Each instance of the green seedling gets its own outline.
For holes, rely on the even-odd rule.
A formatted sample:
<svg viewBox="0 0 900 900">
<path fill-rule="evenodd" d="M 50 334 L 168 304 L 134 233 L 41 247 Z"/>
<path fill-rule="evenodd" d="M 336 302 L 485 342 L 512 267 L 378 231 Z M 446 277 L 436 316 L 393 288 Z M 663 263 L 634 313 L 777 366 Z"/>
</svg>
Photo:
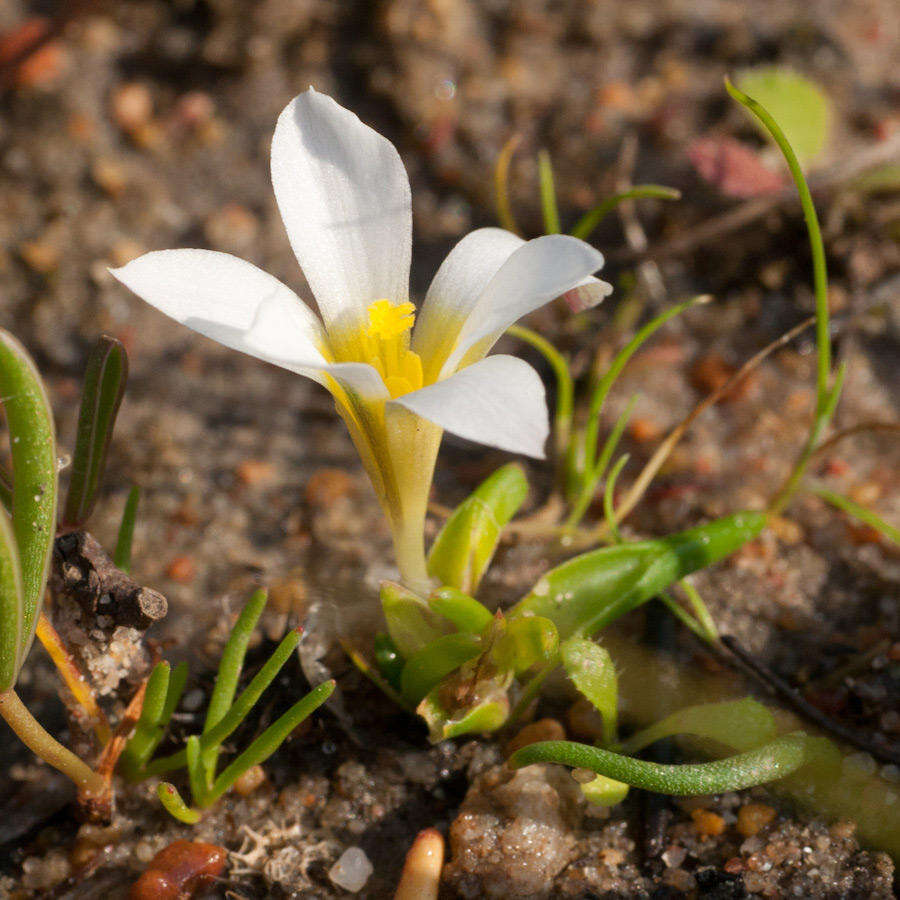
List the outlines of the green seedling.
<svg viewBox="0 0 900 900">
<path fill-rule="evenodd" d="M 166 782 L 159 784 L 158 795 L 163 805 L 174 817 L 187 824 L 199 822 L 202 810 L 212 806 L 247 770 L 267 760 L 297 727 L 331 696 L 336 683 L 328 681 L 313 689 L 263 732 L 217 775 L 217 768 L 222 745 L 246 718 L 295 650 L 300 637 L 299 631 L 293 630 L 286 635 L 266 662 L 241 693 L 236 695 L 249 642 L 267 602 L 267 592 L 258 589 L 250 598 L 236 621 L 222 654 L 202 733 L 187 738 L 184 749 L 164 757 L 153 758 L 180 700 L 187 679 L 187 668 L 182 662 L 172 673 L 167 662 L 161 662 L 154 668 L 147 686 L 141 717 L 121 757 L 120 768 L 125 777 L 134 782 L 186 768 L 192 799 L 191 807 L 184 802 L 176 787 Z"/>
</svg>

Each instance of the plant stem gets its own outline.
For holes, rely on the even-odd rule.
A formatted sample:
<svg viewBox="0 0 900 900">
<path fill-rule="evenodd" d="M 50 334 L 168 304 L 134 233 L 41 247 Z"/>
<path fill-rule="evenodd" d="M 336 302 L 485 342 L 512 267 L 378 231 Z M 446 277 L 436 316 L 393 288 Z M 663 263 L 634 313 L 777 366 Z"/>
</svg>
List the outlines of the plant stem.
<svg viewBox="0 0 900 900">
<path fill-rule="evenodd" d="M 74 782 L 82 794 L 101 796 L 106 790 L 106 785 L 102 777 L 49 734 L 31 714 L 14 691 L 10 690 L 0 694 L 0 714 L 24 744 L 36 755 L 49 765 L 55 768 Z"/>
<path fill-rule="evenodd" d="M 633 187 L 607 198 L 595 207 L 584 214 L 570 232 L 572 236 L 586 240 L 603 219 L 624 200 L 646 198 L 676 200 L 681 198 L 681 192 L 675 189 L 659 185 L 648 184 Z"/>
</svg>

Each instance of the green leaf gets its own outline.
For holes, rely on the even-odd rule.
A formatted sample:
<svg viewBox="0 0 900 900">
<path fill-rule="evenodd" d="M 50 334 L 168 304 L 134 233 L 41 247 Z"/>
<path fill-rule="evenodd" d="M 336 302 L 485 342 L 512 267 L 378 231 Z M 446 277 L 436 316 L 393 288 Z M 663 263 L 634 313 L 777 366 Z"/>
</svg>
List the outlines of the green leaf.
<svg viewBox="0 0 900 900">
<path fill-rule="evenodd" d="M 399 689 L 400 679 L 405 661 L 388 635 L 381 633 L 377 633 L 374 640 L 374 653 L 376 664 L 381 675 L 394 689 Z"/>
<path fill-rule="evenodd" d="M 556 234 L 560 232 L 560 221 L 554 179 L 552 161 L 549 153 L 545 150 L 540 150 L 538 154 L 539 185 L 545 234 Z"/>
<path fill-rule="evenodd" d="M 161 738 L 163 730 L 162 721 L 169 689 L 170 675 L 169 662 L 161 661 L 154 668 L 147 683 L 140 717 L 120 759 L 120 768 L 127 778 L 133 781 L 140 780 L 144 768 Z"/>
<path fill-rule="evenodd" d="M 508 619 L 527 614 L 545 616 L 555 623 L 563 641 L 574 635 L 591 636 L 622 615 L 655 596 L 678 580 L 693 572 L 713 564 L 737 549 L 760 532 L 766 523 L 765 514 L 744 512 L 722 518 L 705 525 L 659 539 L 606 547 L 577 556 L 544 575 L 528 595 L 518 602 L 507 614 Z"/>
<path fill-rule="evenodd" d="M 116 418 L 125 390 L 128 374 L 128 357 L 121 341 L 103 334 L 98 340 L 88 360 L 84 379 L 75 450 L 73 456 L 72 471 L 63 518 L 64 523 L 70 527 L 79 527 L 87 520 L 95 504 L 99 484 L 105 467 L 106 457 Z"/>
<path fill-rule="evenodd" d="M 11 519 L 5 510 L 0 507 L 0 694 L 14 687 L 18 671 L 18 662 L 23 630 L 24 605 L 21 574 L 17 547 Z"/>
<path fill-rule="evenodd" d="M 204 725 L 203 734 L 210 732 L 226 715 L 231 708 L 242 669 L 248 645 L 258 621 L 269 598 L 265 589 L 258 589 L 251 596 L 242 610 L 234 626 L 221 656 L 215 684 L 210 700 Z M 211 784 L 219 752 L 218 744 L 204 751 L 203 763 L 207 774 L 207 781 Z"/>
<path fill-rule="evenodd" d="M 431 594 L 427 602 L 432 611 L 451 622 L 458 630 L 476 634 L 480 634 L 491 625 L 494 618 L 491 612 L 482 604 L 470 596 L 455 588 L 443 587 Z"/>
<path fill-rule="evenodd" d="M 736 79 L 737 86 L 765 108 L 780 125 L 801 163 L 806 166 L 818 157 L 827 144 L 830 133 L 832 116 L 831 103 L 828 97 L 816 83 L 807 77 L 789 68 L 778 66 L 765 66 L 741 72 Z M 768 137 L 768 131 L 762 127 L 763 133 Z"/>
<path fill-rule="evenodd" d="M 492 659 L 497 667 L 502 670 L 508 670 L 517 675 L 522 674 L 535 665 L 553 660 L 556 656 L 559 645 L 557 629 L 550 619 L 540 616 L 522 616 L 503 620 L 491 652 Z"/>
<path fill-rule="evenodd" d="M 408 659 L 445 633 L 446 629 L 442 628 L 426 602 L 416 593 L 397 583 L 386 581 L 381 584 L 380 598 L 383 612 L 390 637 L 398 651 L 404 658 Z"/>
<path fill-rule="evenodd" d="M 457 669 L 465 662 L 479 655 L 482 649 L 480 637 L 465 633 L 455 633 L 442 636 L 409 658 L 404 667 L 401 679 L 401 692 L 406 700 L 417 705 L 444 677 Z"/>
<path fill-rule="evenodd" d="M 440 684 L 422 700 L 416 710 L 429 727 L 429 740 L 434 743 L 468 734 L 490 734 L 502 727 L 509 714 L 509 704 L 505 690 L 501 689 L 490 697 L 480 697 L 472 703 L 454 711 L 447 710 L 442 704 L 441 695 L 443 689 Z"/>
<path fill-rule="evenodd" d="M 204 805 L 210 805 L 229 789 L 239 777 L 255 765 L 259 765 L 271 756 L 291 733 L 296 728 L 330 697 L 336 687 L 333 679 L 319 685 L 294 705 L 268 728 L 222 772 L 204 799 Z"/>
<path fill-rule="evenodd" d="M 622 802 L 629 792 L 629 785 L 602 775 L 598 775 L 592 780 L 580 785 L 583 794 L 589 803 L 601 806 L 610 807 Z"/>
<path fill-rule="evenodd" d="M 613 662 L 607 650 L 593 641 L 574 636 L 560 645 L 560 659 L 567 673 L 578 691 L 585 696 L 600 714 L 603 722 L 603 740 L 606 745 L 612 743 L 616 739 L 618 703 L 618 681 Z"/>
<path fill-rule="evenodd" d="M 138 486 L 133 486 L 130 490 L 126 502 L 121 520 L 113 559 L 116 566 L 126 573 L 130 573 L 133 541 L 137 510 L 140 494 Z"/>
<path fill-rule="evenodd" d="M 191 825 L 196 824 L 201 818 L 199 811 L 189 807 L 185 804 L 180 794 L 174 786 L 166 782 L 161 782 L 157 788 L 157 795 L 167 812 L 180 822 Z"/>
<path fill-rule="evenodd" d="M 628 738 L 615 749 L 626 754 L 634 754 L 656 741 L 675 735 L 691 735 L 716 741 L 725 746 L 742 751 L 749 750 L 774 739 L 776 732 L 775 716 L 763 705 L 749 697 L 740 700 L 696 705 L 679 710 Z"/>
<path fill-rule="evenodd" d="M 524 470 L 517 464 L 512 463 L 502 467 L 492 474 L 465 500 L 459 505 L 444 525 L 433 544 L 428 557 L 428 573 L 442 584 L 454 587 L 470 595 L 475 595 L 481 579 L 494 554 L 502 531 L 518 510 L 527 495 L 528 485 Z"/>
<path fill-rule="evenodd" d="M 550 741 L 531 744 L 515 752 L 508 762 L 511 767 L 518 768 L 540 762 L 552 762 L 589 770 L 621 782 L 650 791 L 677 796 L 705 795 L 746 788 L 777 780 L 798 769 L 805 761 L 806 735 L 800 731 L 783 736 L 759 748 L 728 758 L 700 764 L 666 765 L 636 759 L 589 745 L 565 741 Z"/>
<path fill-rule="evenodd" d="M 12 525 L 18 549 L 23 595 L 23 618 L 17 665 L 18 672 L 30 647 L 44 595 L 55 536 L 58 487 L 57 447 L 52 411 L 39 373 L 23 346 L 8 332 L 0 330 L 0 401 L 4 409 L 9 433 L 13 468 L 13 504 Z"/>
<path fill-rule="evenodd" d="M 681 198 L 681 192 L 676 189 L 654 184 L 636 186 L 616 194 L 606 199 L 581 217 L 570 233 L 575 237 L 586 240 L 603 219 L 614 209 L 624 201 L 634 199 L 654 199 L 677 200 Z"/>
</svg>

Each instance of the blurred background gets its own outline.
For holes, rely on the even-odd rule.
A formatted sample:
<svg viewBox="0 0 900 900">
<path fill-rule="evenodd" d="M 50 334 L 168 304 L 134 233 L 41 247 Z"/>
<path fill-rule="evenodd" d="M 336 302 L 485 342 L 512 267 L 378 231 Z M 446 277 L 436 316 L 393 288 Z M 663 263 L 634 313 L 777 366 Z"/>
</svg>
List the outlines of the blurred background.
<svg viewBox="0 0 900 900">
<path fill-rule="evenodd" d="M 643 201 L 607 217 L 591 239 L 608 257 L 604 275 L 617 290 L 601 307 L 578 317 L 551 306 L 531 322 L 571 355 L 577 372 L 600 371 L 636 324 L 690 293 L 712 292 L 717 303 L 681 316 L 635 357 L 607 404 L 605 423 L 614 421 L 633 392 L 642 395 L 622 447 L 632 454 L 621 480 L 626 487 L 664 434 L 751 355 L 811 313 L 810 261 L 800 209 L 780 157 L 723 89 L 722 78 L 777 65 L 804 77 L 784 120 L 796 125 L 828 246 L 837 358 L 851 365 L 836 427 L 896 419 L 900 370 L 900 24 L 896 0 L 812 0 L 803 3 L 717 0 L 331 0 L 0 0 L 0 323 L 25 341 L 49 383 L 63 446 L 71 447 L 84 360 L 97 335 L 106 330 L 127 344 L 132 374 L 93 531 L 110 547 L 129 485 L 143 487 L 135 549 L 134 576 L 168 595 L 171 615 L 155 635 L 178 655 L 215 661 L 228 618 L 253 584 L 268 583 L 276 608 L 302 614 L 324 604 L 357 629 L 374 605 L 378 581 L 391 574 L 388 534 L 349 441 L 325 394 L 309 382 L 224 349 L 175 325 L 124 290 L 106 271 L 150 250 L 199 246 L 243 256 L 302 292 L 304 285 L 276 210 L 268 173 L 268 150 L 277 114 L 308 85 L 330 94 L 396 143 L 411 176 L 414 208 L 413 296 L 419 299 L 447 250 L 470 228 L 496 223 L 493 174 L 503 147 L 519 136 L 508 177 L 512 210 L 525 236 L 542 233 L 537 154 L 546 149 L 552 161 L 564 230 L 598 201 L 631 184 L 654 182 L 681 190 L 679 202 Z M 896 561 L 875 531 L 850 523 L 809 496 L 734 561 L 697 582 L 721 627 L 795 683 L 861 659 L 851 687 L 833 682 L 815 695 L 829 713 L 897 745 L 900 719 L 892 708 L 900 672 Z M 676 451 L 626 530 L 629 535 L 669 532 L 742 507 L 760 508 L 781 481 L 804 437 L 814 400 L 813 342 L 808 334 L 774 356 L 721 405 L 701 418 Z M 900 521 L 900 457 L 894 435 L 862 433 L 814 473 L 894 523 Z M 507 457 L 448 439 L 435 486 L 441 503 L 452 504 Z M 543 546 L 506 546 L 485 587 L 490 600 L 510 602 L 549 564 Z M 392 883 L 414 825 L 404 820 L 380 833 L 384 886 Z M 417 788 L 416 828 L 454 810 L 465 785 L 439 811 Z M 534 509 L 546 495 L 548 468 L 533 465 Z M 422 753 L 422 740 L 403 719 L 413 749 Z M 395 743 L 376 729 L 370 747 Z M 670 701 L 651 678 L 655 703 Z M 511 340 L 506 348 L 543 363 Z"/>
</svg>

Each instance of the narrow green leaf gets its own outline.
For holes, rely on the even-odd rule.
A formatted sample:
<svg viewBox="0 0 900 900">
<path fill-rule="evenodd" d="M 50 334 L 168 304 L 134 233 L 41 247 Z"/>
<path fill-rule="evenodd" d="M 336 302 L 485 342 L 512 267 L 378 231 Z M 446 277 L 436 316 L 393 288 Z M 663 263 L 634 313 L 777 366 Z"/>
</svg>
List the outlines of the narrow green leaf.
<svg viewBox="0 0 900 900">
<path fill-rule="evenodd" d="M 725 746 L 742 751 L 750 750 L 774 739 L 776 732 L 775 718 L 765 706 L 748 697 L 740 700 L 696 705 L 679 710 L 635 734 L 618 745 L 617 751 L 631 756 L 658 740 L 677 735 L 691 735 L 716 741 Z"/>
<path fill-rule="evenodd" d="M 320 684 L 291 708 L 265 731 L 221 773 L 205 800 L 205 805 L 210 805 L 225 793 L 241 775 L 254 766 L 260 764 L 273 754 L 291 733 L 296 728 L 330 697 L 335 687 L 335 682 L 331 680 Z"/>
<path fill-rule="evenodd" d="M 166 782 L 161 782 L 157 788 L 157 795 L 165 809 L 177 820 L 189 825 L 197 824 L 201 817 L 200 812 L 187 806 L 174 786 Z"/>
<path fill-rule="evenodd" d="M 560 658 L 567 673 L 578 691 L 587 698 L 602 717 L 604 744 L 609 744 L 616 740 L 618 704 L 618 680 L 613 662 L 607 650 L 593 641 L 574 636 L 560 645 Z"/>
<path fill-rule="evenodd" d="M 193 803 L 200 807 L 205 806 L 206 795 L 208 791 L 206 769 L 200 745 L 200 737 L 193 735 L 187 738 L 185 750 L 186 758 L 186 764 Z"/>
<path fill-rule="evenodd" d="M 527 496 L 528 484 L 524 471 L 518 464 L 512 463 L 500 468 L 490 476 L 452 513 L 435 540 L 428 557 L 428 573 L 442 584 L 456 588 L 470 595 L 475 595 L 481 579 L 493 556 L 503 529 L 513 517 Z"/>
<path fill-rule="evenodd" d="M 577 556 L 544 575 L 528 595 L 517 603 L 508 614 L 508 618 L 529 614 L 545 616 L 555 622 L 562 640 L 576 634 L 589 637 L 620 616 L 655 596 L 681 578 L 720 560 L 757 535 L 767 523 L 762 513 L 744 512 L 719 519 L 705 525 L 659 539 L 606 547 Z"/>
<path fill-rule="evenodd" d="M 390 637 L 400 654 L 407 659 L 438 638 L 445 632 L 425 601 L 417 594 L 397 583 L 385 581 L 381 586 L 380 598 L 383 612 Z"/>
<path fill-rule="evenodd" d="M 481 634 L 493 621 L 493 614 L 482 604 L 470 596 L 455 588 L 449 587 L 443 587 L 430 595 L 427 602 L 432 611 L 451 622 L 458 630 L 477 634 Z"/>
<path fill-rule="evenodd" d="M 57 448 L 52 411 L 39 373 L 23 346 L 8 332 L 0 330 L 0 399 L 6 415 L 13 467 L 13 505 L 12 524 L 18 549 L 23 595 L 23 615 L 17 667 L 20 668 L 30 647 L 44 595 L 55 536 L 58 486 Z"/>
<path fill-rule="evenodd" d="M 763 66 L 739 73 L 736 80 L 740 89 L 766 108 L 775 120 L 781 124 L 786 138 L 790 143 L 801 163 L 806 166 L 817 158 L 823 151 L 829 139 L 832 116 L 831 103 L 828 97 L 816 83 L 802 74 L 782 66 Z M 761 126 L 762 134 L 769 136 L 766 128 Z"/>
<path fill-rule="evenodd" d="M 605 520 L 613 542 L 621 544 L 622 538 L 618 526 L 614 508 L 614 495 L 616 482 L 619 474 L 630 458 L 628 453 L 622 455 L 613 467 L 608 476 L 604 489 L 603 504 Z"/>
<path fill-rule="evenodd" d="M 116 566 L 124 572 L 130 572 L 131 564 L 133 541 L 137 510 L 140 494 L 140 489 L 134 485 L 129 492 L 124 509 L 120 525 L 113 559 Z"/>
<path fill-rule="evenodd" d="M 540 762 L 551 762 L 587 769 L 638 788 L 675 796 L 706 795 L 741 789 L 767 783 L 788 775 L 804 764 L 806 735 L 799 731 L 783 736 L 761 747 L 732 757 L 699 764 L 668 765 L 639 760 L 589 745 L 565 741 L 553 741 L 531 744 L 515 752 L 508 763 L 513 769 Z"/>
<path fill-rule="evenodd" d="M 548 151 L 541 149 L 538 154 L 539 185 L 545 234 L 556 234 L 560 232 L 560 221 L 554 180 L 554 176 L 551 157 Z"/>
<path fill-rule="evenodd" d="M 63 517 L 64 523 L 71 528 L 83 525 L 90 515 L 95 503 L 117 414 L 124 394 L 128 375 L 128 358 L 124 347 L 120 341 L 108 335 L 102 335 L 98 340 L 88 360 L 84 379 L 75 450 L 73 456 L 71 476 Z"/>
<path fill-rule="evenodd" d="M 221 656 L 215 684 L 210 700 L 203 729 L 204 736 L 211 731 L 225 716 L 232 706 L 237 686 L 243 666 L 248 645 L 258 621 L 267 602 L 268 597 L 266 589 L 258 589 L 251 596 L 242 610 L 234 626 Z M 204 766 L 210 783 L 215 768 L 218 755 L 218 745 L 214 745 L 204 752 Z"/>
<path fill-rule="evenodd" d="M 513 214 L 509 194 L 509 170 L 513 156 L 521 140 L 521 134 L 514 134 L 506 142 L 502 148 L 497 160 L 494 175 L 495 201 L 497 217 L 501 227 L 515 234 L 521 234 Z"/>
<path fill-rule="evenodd" d="M 149 760 L 162 735 L 162 720 L 169 688 L 170 676 L 170 665 L 165 661 L 161 661 L 154 668 L 147 683 L 140 717 L 121 757 L 119 765 L 121 770 L 130 781 L 140 780 L 143 768 Z"/>
<path fill-rule="evenodd" d="M 175 667 L 170 676 L 168 689 L 164 706 L 160 719 L 160 725 L 167 726 L 177 707 L 185 688 L 188 674 L 188 663 L 182 662 Z"/>
<path fill-rule="evenodd" d="M 12 476 L 3 466 L 0 466 L 0 503 L 10 515 L 12 512 L 13 499 Z"/>
<path fill-rule="evenodd" d="M 550 619 L 540 616 L 523 616 L 502 620 L 502 626 L 491 650 L 491 656 L 496 666 L 501 670 L 508 670 L 517 675 L 521 675 L 536 665 L 554 660 L 560 645 L 556 627 Z"/>
<path fill-rule="evenodd" d="M 676 200 L 681 199 L 681 192 L 675 189 L 659 185 L 648 184 L 635 186 L 609 197 L 583 215 L 578 221 L 570 233 L 575 237 L 586 240 L 605 217 L 624 201 L 632 199 L 653 199 Z"/>
<path fill-rule="evenodd" d="M 669 308 L 642 327 L 628 343 L 619 351 L 608 369 L 595 388 L 591 397 L 587 424 L 584 431 L 583 462 L 584 479 L 581 490 L 575 502 L 566 523 L 568 527 L 574 527 L 580 521 L 593 498 L 600 476 L 597 463 L 597 449 L 599 441 L 600 415 L 608 393 L 627 363 L 640 346 L 669 320 L 694 306 L 708 302 L 711 298 L 706 295 L 700 295 Z"/>
<path fill-rule="evenodd" d="M 0 509 L 0 694 L 14 688 L 18 671 L 18 660 L 23 630 L 24 605 L 21 573 L 16 542 L 11 519 L 4 509 Z"/>
<path fill-rule="evenodd" d="M 409 702 L 417 704 L 446 676 L 458 668 L 467 661 L 479 655 L 482 649 L 480 638 L 475 635 L 464 633 L 456 633 L 442 636 L 408 659 L 404 668 L 401 679 L 401 691 L 405 699 Z"/>
<path fill-rule="evenodd" d="M 833 506 L 875 529 L 895 544 L 900 544 L 900 530 L 882 519 L 875 513 L 846 497 L 831 491 L 821 486 L 810 487 L 810 491 Z"/>
</svg>

